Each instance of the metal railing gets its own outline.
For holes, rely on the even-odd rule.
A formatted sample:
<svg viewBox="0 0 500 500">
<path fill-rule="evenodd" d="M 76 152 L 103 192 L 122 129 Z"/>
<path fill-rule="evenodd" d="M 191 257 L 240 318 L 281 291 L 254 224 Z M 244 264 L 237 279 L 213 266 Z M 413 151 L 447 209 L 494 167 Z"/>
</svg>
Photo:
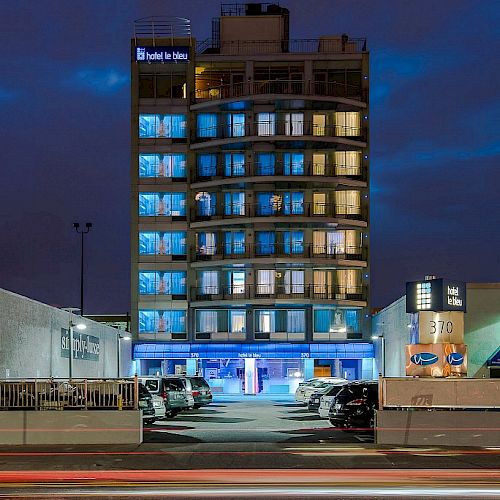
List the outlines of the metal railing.
<svg viewBox="0 0 500 500">
<path fill-rule="evenodd" d="M 137 379 L 35 379 L 31 380 L 0 380 L 0 410 L 79 410 L 122 409 L 127 410 L 138 409 L 138 386 Z"/>
<path fill-rule="evenodd" d="M 319 53 L 332 54 L 348 53 L 353 54 L 362 53 L 367 51 L 366 38 L 351 38 L 344 36 L 342 37 L 329 37 L 309 39 L 267 40 L 233 40 L 227 41 L 215 39 L 209 39 L 198 42 L 196 49 L 197 54 L 210 53 L 218 53 L 228 55 L 248 55 L 271 54 L 294 53 Z"/>
<path fill-rule="evenodd" d="M 190 291 L 190 296 L 192 301 L 237 300 L 262 299 L 285 299 L 289 300 L 296 299 L 325 300 L 346 300 L 365 301 L 367 296 L 367 291 L 366 286 L 318 285 L 291 284 L 287 285 L 265 284 L 263 285 L 257 284 L 251 285 L 226 285 L 214 286 L 192 287 Z"/>
<path fill-rule="evenodd" d="M 363 247 L 349 246 L 335 247 L 334 245 L 294 244 L 273 243 L 269 244 L 250 243 L 244 244 L 234 244 L 223 244 L 216 246 L 206 246 L 195 248 L 191 248 L 191 260 L 200 262 L 230 259 L 267 258 L 284 257 L 292 259 L 315 258 L 321 259 L 344 260 L 356 260 L 365 261 L 367 258 L 367 249 Z"/>
<path fill-rule="evenodd" d="M 206 204 L 199 202 L 198 206 L 192 209 L 191 218 L 192 221 L 207 221 L 219 219 L 230 219 L 247 217 L 325 217 L 347 219 L 362 221 L 366 221 L 366 211 L 363 207 L 344 204 L 327 204 L 311 202 L 301 203 L 286 203 L 281 200 L 277 200 L 276 202 L 270 205 L 254 204 L 245 203 L 241 204 L 235 203 L 231 205 L 215 206 L 208 210 Z"/>
<path fill-rule="evenodd" d="M 209 82 L 206 84 L 207 88 L 200 88 L 191 93 L 192 102 L 207 100 L 218 100 L 243 97 L 275 94 L 280 95 L 293 95 L 327 97 L 337 97 L 350 98 L 366 102 L 368 94 L 360 85 L 353 85 L 342 82 L 308 81 L 297 80 L 262 80 L 264 81 L 243 82 L 221 85 L 210 86 Z M 197 81 L 198 86 L 204 83 L 201 81 Z"/>
<path fill-rule="evenodd" d="M 218 179 L 223 179 L 234 178 L 238 183 L 240 178 L 249 177 L 283 176 L 300 178 L 309 176 L 328 177 L 348 177 L 357 180 L 367 180 L 367 169 L 361 166 L 330 163 L 328 164 L 314 162 L 310 161 L 298 163 L 296 162 L 286 163 L 282 161 L 276 161 L 274 165 L 269 165 L 256 162 L 247 162 L 243 164 L 223 165 L 219 162 L 214 169 L 206 169 L 198 168 L 194 174 L 193 182 L 201 182 Z"/>
<path fill-rule="evenodd" d="M 175 38 L 191 38 L 191 31 L 190 20 L 186 18 L 175 17 L 171 16 L 152 16 L 139 19 L 134 21 L 134 38 L 152 38 L 154 42 L 154 38 L 169 38 L 173 40 Z"/>
<path fill-rule="evenodd" d="M 336 125 L 320 125 L 311 121 L 292 121 L 280 120 L 264 121 L 262 120 L 251 123 L 223 124 L 219 124 L 206 127 L 198 127 L 193 130 L 191 141 L 195 143 L 224 139 L 234 139 L 235 143 L 243 138 L 252 136 L 263 137 L 286 136 L 296 140 L 305 136 L 312 136 L 317 140 L 324 138 L 345 138 L 357 141 L 365 141 L 366 135 L 366 129 L 362 126 Z"/>
</svg>

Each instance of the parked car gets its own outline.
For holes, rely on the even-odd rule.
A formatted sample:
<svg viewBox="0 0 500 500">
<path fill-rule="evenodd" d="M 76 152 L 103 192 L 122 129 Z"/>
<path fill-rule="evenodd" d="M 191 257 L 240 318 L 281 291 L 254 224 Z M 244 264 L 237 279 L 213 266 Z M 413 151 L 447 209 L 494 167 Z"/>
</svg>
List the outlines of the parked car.
<svg viewBox="0 0 500 500">
<path fill-rule="evenodd" d="M 148 424 L 155 422 L 155 411 L 152 400 L 152 396 L 147 389 L 143 383 L 139 383 L 139 390 L 138 405 L 140 410 L 142 410 L 142 416 L 143 422 Z"/>
<path fill-rule="evenodd" d="M 211 391 L 210 387 L 207 381 L 201 376 L 181 376 L 180 379 L 184 381 L 186 387 L 186 391 L 188 395 L 192 396 L 194 402 L 193 405 L 194 408 L 198 408 L 202 406 L 207 405 L 212 402 L 213 397 Z"/>
<path fill-rule="evenodd" d="M 164 402 L 166 410 L 166 416 L 171 419 L 181 411 L 192 408 L 194 405 L 194 400 L 191 394 L 186 390 L 186 385 L 181 378 L 173 376 L 151 377 L 140 377 L 139 381 L 145 384 L 146 387 L 152 394 L 160 396 Z"/>
<path fill-rule="evenodd" d="M 329 418 L 329 413 L 331 405 L 336 396 L 340 391 L 346 384 L 339 384 L 334 386 L 333 386 L 325 393 L 320 397 L 320 401 L 318 409 L 318 413 L 320 418 L 327 419 Z"/>
<path fill-rule="evenodd" d="M 166 417 L 166 406 L 162 397 L 157 395 L 152 395 L 152 401 L 155 414 L 155 420 L 164 420 Z"/>
<path fill-rule="evenodd" d="M 334 395 L 338 393 L 345 384 L 343 383 L 335 383 L 337 384 L 330 385 L 315 392 L 310 396 L 308 403 L 308 411 L 319 413 L 319 409 L 324 398 L 328 396 L 328 400 L 330 401 L 333 399 Z M 324 418 L 328 418 L 328 413 Z M 327 411 L 327 413 L 329 409 L 329 405 Z"/>
<path fill-rule="evenodd" d="M 307 404 L 311 395 L 315 392 L 325 389 L 325 390 L 330 386 L 337 383 L 346 382 L 346 380 L 342 378 L 332 377 L 321 377 L 306 382 L 298 387 L 295 394 L 295 400 L 300 403 Z"/>
<path fill-rule="evenodd" d="M 378 383 L 375 381 L 363 381 L 359 382 L 353 382 L 344 386 L 335 397 L 332 403 L 329 413 L 329 418 L 330 422 L 333 426 L 347 429 L 356 428 L 373 428 L 375 411 L 378 403 Z"/>
</svg>

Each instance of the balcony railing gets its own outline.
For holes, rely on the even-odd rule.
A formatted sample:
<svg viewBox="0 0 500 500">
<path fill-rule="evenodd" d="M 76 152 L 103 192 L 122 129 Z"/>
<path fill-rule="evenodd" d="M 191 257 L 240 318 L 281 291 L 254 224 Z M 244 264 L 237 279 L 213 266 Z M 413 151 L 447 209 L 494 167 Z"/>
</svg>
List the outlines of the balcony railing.
<svg viewBox="0 0 500 500">
<path fill-rule="evenodd" d="M 222 41 L 216 38 L 197 42 L 196 51 L 198 55 L 209 53 L 207 54 L 242 55 L 277 54 L 288 53 L 319 53 L 332 54 L 348 53 L 353 54 L 367 52 L 366 38 L 351 38 L 338 36 L 338 37 L 311 39 L 269 40 L 240 40 Z"/>
<path fill-rule="evenodd" d="M 343 300 L 366 301 L 367 293 L 366 286 L 318 285 L 290 284 L 291 285 L 255 284 L 253 285 L 230 285 L 195 287 L 191 287 L 191 301 L 239 300 L 262 299 L 268 299 L 277 300 L 281 299 L 292 300 L 300 300 L 304 299 L 315 300 Z"/>
<path fill-rule="evenodd" d="M 367 249 L 363 247 L 347 246 L 319 245 L 309 244 L 307 245 L 294 243 L 290 244 L 263 244 L 253 243 L 251 244 L 237 244 L 227 245 L 223 244 L 216 246 L 207 246 L 191 249 L 191 260 L 199 262 L 232 259 L 268 258 L 283 257 L 290 259 L 299 259 L 310 258 L 340 260 L 350 260 L 367 261 Z"/>
<path fill-rule="evenodd" d="M 366 102 L 368 93 L 358 85 L 352 85 L 342 82 L 307 81 L 299 80 L 265 80 L 261 81 L 245 82 L 215 86 L 208 86 L 205 88 L 199 88 L 190 95 L 193 103 L 206 100 L 219 100 L 252 96 L 267 95 L 294 95 L 324 97 L 338 97 L 349 98 Z"/>
<path fill-rule="evenodd" d="M 255 217 L 289 217 L 293 219 L 295 217 L 334 218 L 349 219 L 361 221 L 366 221 L 366 210 L 362 207 L 343 204 L 303 203 L 285 203 L 279 200 L 271 205 L 253 204 L 234 204 L 215 207 L 208 212 L 204 205 L 200 205 L 192 210 L 191 221 L 207 221 L 221 219 L 227 219 Z"/>
<path fill-rule="evenodd" d="M 311 136 L 316 140 L 320 141 L 325 138 L 341 138 L 364 142 L 366 137 L 366 130 L 361 126 L 339 125 L 319 125 L 312 121 L 296 121 L 292 122 L 284 120 L 276 120 L 274 121 L 259 121 L 251 123 L 225 124 L 220 124 L 214 125 L 204 128 L 197 127 L 191 140 L 193 143 L 197 143 L 225 139 L 232 139 L 237 142 L 246 137 L 265 137 L 269 138 L 277 136 L 285 136 L 296 141 L 305 136 Z"/>
<path fill-rule="evenodd" d="M 219 164 L 213 170 L 207 170 L 199 169 L 194 173 L 194 182 L 204 182 L 217 179 L 235 179 L 236 182 L 240 182 L 242 177 L 258 177 L 283 176 L 300 178 L 305 177 L 346 177 L 356 180 L 367 181 L 367 172 L 365 167 L 334 163 L 330 164 L 318 163 L 309 161 L 300 163 L 293 162 L 289 163 L 279 161 L 272 165 L 267 165 L 257 162 L 245 162 L 245 164 L 236 164 L 226 166 Z"/>
</svg>

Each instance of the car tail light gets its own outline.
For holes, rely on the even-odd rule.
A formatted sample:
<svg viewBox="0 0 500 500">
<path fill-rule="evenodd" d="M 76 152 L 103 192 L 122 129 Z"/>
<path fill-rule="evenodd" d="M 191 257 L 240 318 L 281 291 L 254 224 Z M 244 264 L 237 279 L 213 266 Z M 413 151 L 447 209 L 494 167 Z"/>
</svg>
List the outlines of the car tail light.
<svg viewBox="0 0 500 500">
<path fill-rule="evenodd" d="M 193 392 L 192 390 L 192 395 L 193 397 L 197 397 L 200 396 L 200 391 L 194 390 Z"/>
<path fill-rule="evenodd" d="M 161 394 L 162 399 L 165 401 L 169 400 L 168 399 L 168 393 L 164 391 Z"/>
<path fill-rule="evenodd" d="M 366 399 L 356 399 L 351 401 L 346 405 L 361 405 L 365 403 L 366 403 Z"/>
</svg>

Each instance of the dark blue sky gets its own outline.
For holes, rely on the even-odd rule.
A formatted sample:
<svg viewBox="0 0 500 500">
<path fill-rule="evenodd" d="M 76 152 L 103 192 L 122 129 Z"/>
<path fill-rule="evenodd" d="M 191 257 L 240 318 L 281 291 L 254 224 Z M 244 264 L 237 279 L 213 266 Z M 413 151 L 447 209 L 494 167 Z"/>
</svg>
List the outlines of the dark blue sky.
<svg viewBox="0 0 500 500">
<path fill-rule="evenodd" d="M 0 84 L 0 162 L 2 175 L 0 205 L 0 287 L 52 304 L 75 307 L 79 302 L 79 240 L 72 227 L 72 221 L 92 221 L 95 227 L 87 238 L 86 313 L 126 312 L 129 308 L 129 186 L 130 154 L 129 43 L 134 19 L 152 15 L 170 15 L 191 18 L 193 34 L 200 40 L 210 36 L 211 18 L 219 15 L 219 1 L 88 0 L 84 1 L 17 0 L 0 6 L 0 50 L 2 65 Z M 292 0 L 280 2 L 291 10 L 291 38 L 313 38 L 323 34 L 347 34 L 367 37 L 371 54 L 372 306 L 384 306 L 404 292 L 404 282 L 431 274 L 469 281 L 500 281 L 500 137 L 500 29 L 500 2 L 492 0 L 349 0 Z"/>
</svg>

